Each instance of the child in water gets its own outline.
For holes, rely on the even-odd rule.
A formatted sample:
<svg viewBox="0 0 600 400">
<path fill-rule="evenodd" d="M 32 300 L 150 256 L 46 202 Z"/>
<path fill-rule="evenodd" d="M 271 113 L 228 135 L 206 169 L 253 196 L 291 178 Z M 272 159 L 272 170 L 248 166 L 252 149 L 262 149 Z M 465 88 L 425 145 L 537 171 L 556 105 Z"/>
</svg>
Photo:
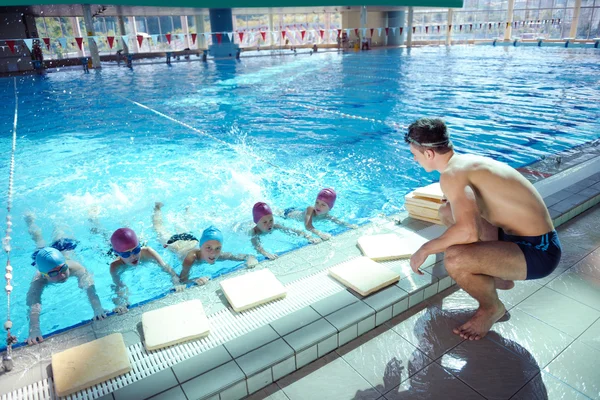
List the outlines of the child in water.
<svg viewBox="0 0 600 400">
<path fill-rule="evenodd" d="M 311 243 L 319 243 L 321 239 L 313 237 L 302 231 L 296 229 L 285 227 L 279 224 L 274 223 L 273 213 L 269 205 L 263 202 L 257 202 L 253 208 L 253 220 L 256 225 L 251 229 L 250 234 L 252 237 L 252 243 L 257 252 L 272 260 L 276 259 L 279 256 L 268 252 L 262 247 L 259 236 L 261 235 L 270 233 L 275 230 L 280 230 L 289 235 L 293 234 L 304 237 Z"/>
<path fill-rule="evenodd" d="M 327 219 L 339 225 L 354 229 L 359 227 L 356 225 L 347 223 L 329 214 L 329 212 L 334 206 L 337 196 L 336 192 L 331 188 L 326 188 L 321 190 L 318 194 L 314 205 L 308 207 L 304 210 L 296 208 L 289 208 L 284 211 L 284 217 L 304 221 L 305 228 L 309 231 L 317 235 L 324 240 L 329 240 L 331 235 L 320 231 L 315 228 L 313 224 L 313 220 Z"/>
<path fill-rule="evenodd" d="M 136 234 L 132 229 L 126 228 L 118 228 L 112 235 L 110 239 L 113 252 L 117 257 L 110 265 L 110 271 L 115 287 L 117 297 L 113 300 L 116 306 L 114 311 L 119 314 L 127 313 L 128 301 L 128 288 L 121 280 L 120 276 L 126 268 L 138 266 L 140 263 L 149 261 L 154 262 L 160 266 L 163 271 L 170 275 L 170 276 L 176 292 L 185 290 L 185 285 L 181 285 L 179 277 L 170 265 L 164 262 L 160 255 L 153 249 L 149 247 L 141 245 Z"/>
<path fill-rule="evenodd" d="M 159 240 L 163 246 L 177 255 L 183 262 L 183 267 L 180 277 L 182 283 L 188 282 L 190 269 L 194 264 L 205 262 L 209 264 L 213 264 L 220 258 L 225 260 L 246 261 L 246 268 L 253 268 L 258 262 L 254 256 L 246 254 L 242 254 L 222 253 L 223 236 L 221 232 L 218 228 L 212 226 L 204 230 L 199 241 L 192 233 L 180 233 L 170 236 L 164 226 L 162 216 L 162 203 L 158 202 L 155 205 L 153 219 L 153 225 L 158 235 Z M 193 281 L 199 285 L 203 285 L 211 278 L 207 277 L 202 277 Z"/>
</svg>

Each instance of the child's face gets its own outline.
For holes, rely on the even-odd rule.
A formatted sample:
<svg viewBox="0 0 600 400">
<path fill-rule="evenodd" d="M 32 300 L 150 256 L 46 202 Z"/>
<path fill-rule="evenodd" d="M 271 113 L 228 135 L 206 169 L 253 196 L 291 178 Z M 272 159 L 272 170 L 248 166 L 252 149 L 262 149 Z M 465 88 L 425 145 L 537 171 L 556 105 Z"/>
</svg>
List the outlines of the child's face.
<svg viewBox="0 0 600 400">
<path fill-rule="evenodd" d="M 218 259 L 220 255 L 222 250 L 222 246 L 220 242 L 216 240 L 210 240 L 206 242 L 201 246 L 202 257 L 203 261 L 208 262 L 206 263 L 213 264 Z"/>
<path fill-rule="evenodd" d="M 315 202 L 314 209 L 316 214 L 319 215 L 327 214 L 328 213 L 330 209 L 328 205 L 324 202 L 321 200 L 317 199 Z"/>
<path fill-rule="evenodd" d="M 138 243 L 136 246 L 124 252 L 115 252 L 121 259 L 126 265 L 133 266 L 137 266 L 139 263 L 141 255 L 141 251 L 142 249 L 141 244 Z"/>
<path fill-rule="evenodd" d="M 264 233 L 266 233 L 272 231 L 274 224 L 274 219 L 272 214 L 271 214 L 263 216 L 259 221 L 258 220 L 257 226 L 260 231 Z"/>
</svg>

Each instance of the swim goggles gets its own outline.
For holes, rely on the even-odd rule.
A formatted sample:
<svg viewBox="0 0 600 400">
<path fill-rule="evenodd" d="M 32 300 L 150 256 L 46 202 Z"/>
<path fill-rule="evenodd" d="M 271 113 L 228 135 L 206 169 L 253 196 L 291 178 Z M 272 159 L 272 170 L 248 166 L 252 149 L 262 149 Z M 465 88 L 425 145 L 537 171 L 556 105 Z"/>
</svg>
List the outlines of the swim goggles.
<svg viewBox="0 0 600 400">
<path fill-rule="evenodd" d="M 439 147 L 447 146 L 449 143 L 449 139 L 447 139 L 443 141 L 431 143 L 420 143 L 414 139 L 409 136 L 409 133 L 406 133 L 404 137 L 405 142 L 411 144 L 412 144 L 423 147 L 428 147 L 432 148 Z"/>
<path fill-rule="evenodd" d="M 141 244 L 138 244 L 136 247 L 129 251 L 123 252 L 118 252 L 115 250 L 113 250 L 115 254 L 116 254 L 122 258 L 127 258 L 131 256 L 132 254 L 135 255 L 139 254 L 141 250 Z"/>
<path fill-rule="evenodd" d="M 60 274 L 65 273 L 68 269 L 68 265 L 65 263 L 61 265 L 59 270 L 55 270 L 57 269 L 52 270 L 47 273 L 42 273 L 45 275 L 52 278 L 57 276 Z"/>
</svg>

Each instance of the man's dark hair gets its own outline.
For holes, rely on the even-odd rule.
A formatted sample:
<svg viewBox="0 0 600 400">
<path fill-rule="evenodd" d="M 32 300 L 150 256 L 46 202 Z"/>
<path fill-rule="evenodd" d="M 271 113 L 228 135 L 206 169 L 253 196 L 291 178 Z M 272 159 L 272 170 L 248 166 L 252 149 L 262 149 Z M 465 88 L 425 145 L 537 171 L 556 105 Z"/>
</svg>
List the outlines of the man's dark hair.
<svg viewBox="0 0 600 400">
<path fill-rule="evenodd" d="M 431 149 L 440 154 L 444 154 L 454 149 L 449 137 L 445 123 L 440 118 L 422 118 L 412 123 L 408 128 L 408 132 L 405 135 L 405 142 L 414 145 L 422 152 L 427 149 Z"/>
</svg>

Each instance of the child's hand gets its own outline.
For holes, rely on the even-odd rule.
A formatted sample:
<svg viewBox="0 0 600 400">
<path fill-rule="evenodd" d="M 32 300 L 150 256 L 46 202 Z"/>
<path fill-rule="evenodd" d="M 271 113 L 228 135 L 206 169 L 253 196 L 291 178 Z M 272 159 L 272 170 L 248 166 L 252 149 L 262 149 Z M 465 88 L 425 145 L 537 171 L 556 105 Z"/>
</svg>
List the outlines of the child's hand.
<svg viewBox="0 0 600 400">
<path fill-rule="evenodd" d="M 279 257 L 275 254 L 268 253 L 264 253 L 265 257 L 266 257 L 270 260 L 274 260 L 278 258 Z"/>
<path fill-rule="evenodd" d="M 317 237 L 312 237 L 308 238 L 308 241 L 313 244 L 316 244 L 322 242 L 322 239 Z"/>
<path fill-rule="evenodd" d="M 330 234 L 326 233 L 322 233 L 319 235 L 322 240 L 329 240 L 333 237 Z"/>
<path fill-rule="evenodd" d="M 258 260 L 253 256 L 248 256 L 246 259 L 246 267 L 249 268 L 253 268 L 258 264 Z"/>
<path fill-rule="evenodd" d="M 176 293 L 179 293 L 185 291 L 186 287 L 186 285 L 180 284 L 176 284 L 178 285 L 174 285 L 173 287 Z"/>
<path fill-rule="evenodd" d="M 194 281 L 198 286 L 202 286 L 206 284 L 210 279 L 209 277 L 202 277 L 195 280 Z"/>
</svg>

